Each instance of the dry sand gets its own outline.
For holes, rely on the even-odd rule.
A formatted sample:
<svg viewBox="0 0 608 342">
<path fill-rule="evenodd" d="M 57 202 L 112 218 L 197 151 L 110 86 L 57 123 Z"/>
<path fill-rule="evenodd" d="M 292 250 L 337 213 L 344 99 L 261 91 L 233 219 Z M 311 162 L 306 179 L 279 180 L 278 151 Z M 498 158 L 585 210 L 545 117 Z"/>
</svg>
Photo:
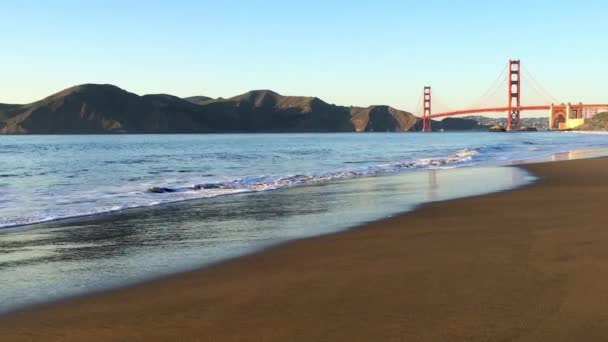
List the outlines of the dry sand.
<svg viewBox="0 0 608 342">
<path fill-rule="evenodd" d="M 600 341 L 608 338 L 608 158 L 525 165 L 529 170 L 543 177 L 536 185 L 517 190 L 427 205 L 419 210 L 337 234 L 293 242 L 250 256 L 243 257 L 209 268 L 129 288 L 72 300 L 13 314 L 0 319 L 0 341 L 110 341 L 366 341 Z"/>
</svg>

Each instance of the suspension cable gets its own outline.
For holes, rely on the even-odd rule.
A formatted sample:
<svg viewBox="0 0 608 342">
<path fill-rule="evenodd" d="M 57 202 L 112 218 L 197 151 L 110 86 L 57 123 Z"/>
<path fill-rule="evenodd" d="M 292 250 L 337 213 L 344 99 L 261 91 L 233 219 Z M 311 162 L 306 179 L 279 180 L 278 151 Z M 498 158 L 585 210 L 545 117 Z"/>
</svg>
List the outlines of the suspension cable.
<svg viewBox="0 0 608 342">
<path fill-rule="evenodd" d="M 509 66 L 505 65 L 499 74 L 497 78 L 493 81 L 488 89 L 474 102 L 470 108 L 474 108 L 479 106 L 486 100 L 495 95 L 499 88 L 500 84 L 504 84 L 506 77 L 508 67 Z"/>
<path fill-rule="evenodd" d="M 437 108 L 441 109 L 440 111 L 436 110 L 433 111 L 435 112 L 445 112 L 450 111 L 453 109 L 448 106 L 447 106 L 441 101 L 441 97 L 438 97 L 436 93 L 434 93 L 432 99 L 432 104 L 433 108 Z"/>
<path fill-rule="evenodd" d="M 418 99 L 415 109 L 417 114 L 420 114 L 418 115 L 422 116 L 422 103 L 423 93 L 420 93 Z"/>
<path fill-rule="evenodd" d="M 526 75 L 526 76 L 530 78 L 533 83 L 538 87 L 539 91 L 540 91 L 551 100 L 551 102 L 555 103 L 559 103 L 559 100 L 555 97 L 543 87 L 541 83 L 538 81 L 536 79 L 530 72 L 527 68 L 523 67 L 522 68 L 522 69 Z"/>
</svg>

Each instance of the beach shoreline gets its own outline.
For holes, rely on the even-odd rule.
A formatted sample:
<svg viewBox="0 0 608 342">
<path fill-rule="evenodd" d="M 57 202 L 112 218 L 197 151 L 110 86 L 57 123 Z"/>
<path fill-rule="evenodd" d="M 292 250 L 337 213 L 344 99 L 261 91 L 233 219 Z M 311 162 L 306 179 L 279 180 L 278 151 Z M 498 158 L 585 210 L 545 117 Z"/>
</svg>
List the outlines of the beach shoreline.
<svg viewBox="0 0 608 342">
<path fill-rule="evenodd" d="M 577 255 L 584 259 L 586 246 L 599 253 L 596 240 L 606 238 L 599 229 L 602 215 L 601 199 L 607 184 L 602 178 L 608 159 L 600 158 L 524 165 L 519 166 L 541 177 L 536 183 L 514 190 L 426 204 L 413 211 L 336 233 L 287 242 L 251 255 L 235 258 L 197 271 L 171 276 L 148 283 L 23 310 L 0 317 L 0 338 L 10 340 L 107 340 L 116 339 L 139 340 L 283 340 L 428 340 L 463 339 L 476 340 L 509 338 L 548 339 L 593 337 L 592 332 L 603 333 L 607 327 L 598 315 L 597 329 L 582 329 L 580 324 L 589 322 L 589 311 L 573 302 L 575 318 L 564 321 L 559 310 L 571 285 L 579 285 L 572 278 L 579 273 L 571 250 L 556 248 L 560 244 L 575 244 Z M 578 221 L 590 236 L 573 236 L 571 228 Z M 601 289 L 602 276 L 598 276 L 596 288 Z M 229 321 L 239 325 L 239 329 L 230 329 Z M 548 316 L 556 322 L 547 325 Z M 590 294 L 575 293 L 588 299 Z M 567 237 L 576 237 L 575 242 L 568 241 Z"/>
</svg>

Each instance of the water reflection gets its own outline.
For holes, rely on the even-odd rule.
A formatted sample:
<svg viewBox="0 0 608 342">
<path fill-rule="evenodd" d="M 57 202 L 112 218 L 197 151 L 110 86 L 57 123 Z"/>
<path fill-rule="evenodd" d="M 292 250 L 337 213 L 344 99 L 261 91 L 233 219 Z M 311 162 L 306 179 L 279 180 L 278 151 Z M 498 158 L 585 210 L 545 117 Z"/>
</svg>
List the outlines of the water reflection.
<svg viewBox="0 0 608 342">
<path fill-rule="evenodd" d="M 608 155 L 608 149 L 604 148 L 591 148 L 589 149 L 585 149 L 569 151 L 555 153 L 547 157 L 538 158 L 530 160 L 513 162 L 511 164 L 532 163 L 544 162 L 555 161 L 563 161 L 589 158 L 604 157 Z"/>
<path fill-rule="evenodd" d="M 262 193 L 243 194 L 128 211 L 102 216 L 8 230 L 0 234 L 0 274 L 3 290 L 0 296 L 0 312 L 22 305 L 125 284 L 168 273 L 190 269 L 238 255 L 282 241 L 332 232 L 357 224 L 408 210 L 424 202 L 440 200 L 502 190 L 530 181 L 526 173 L 518 169 L 505 167 L 435 170 L 380 177 L 356 179 Z"/>
<path fill-rule="evenodd" d="M 430 170 L 426 173 L 428 173 L 428 189 L 427 194 L 428 192 L 427 201 L 430 201 L 428 202 L 436 201 L 438 197 L 437 196 L 438 183 L 437 180 L 437 170 Z"/>
</svg>

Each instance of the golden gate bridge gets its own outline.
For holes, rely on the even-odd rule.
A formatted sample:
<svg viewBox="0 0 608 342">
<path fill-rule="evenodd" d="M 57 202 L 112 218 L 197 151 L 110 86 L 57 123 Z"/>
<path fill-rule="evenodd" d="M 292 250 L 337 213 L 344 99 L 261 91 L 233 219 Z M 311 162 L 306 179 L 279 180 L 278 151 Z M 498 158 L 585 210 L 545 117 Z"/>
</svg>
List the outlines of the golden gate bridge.
<svg viewBox="0 0 608 342">
<path fill-rule="evenodd" d="M 430 86 L 425 86 L 423 90 L 422 99 L 421 117 L 422 121 L 422 131 L 432 131 L 432 119 L 471 114 L 507 112 L 507 130 L 521 130 L 521 111 L 549 111 L 549 128 L 561 130 L 571 129 L 581 125 L 595 113 L 602 109 L 608 109 L 608 104 L 560 103 L 550 94 L 542 86 L 528 71 L 522 68 L 521 60 L 510 60 L 493 84 L 484 94 L 477 103 L 490 98 L 500 88 L 500 84 L 506 84 L 507 101 L 505 106 L 474 106 L 464 109 L 445 111 L 433 113 L 433 97 Z M 544 104 L 522 105 L 521 96 L 522 74 L 526 74 L 530 80 L 531 88 L 541 94 L 545 98 Z"/>
</svg>

